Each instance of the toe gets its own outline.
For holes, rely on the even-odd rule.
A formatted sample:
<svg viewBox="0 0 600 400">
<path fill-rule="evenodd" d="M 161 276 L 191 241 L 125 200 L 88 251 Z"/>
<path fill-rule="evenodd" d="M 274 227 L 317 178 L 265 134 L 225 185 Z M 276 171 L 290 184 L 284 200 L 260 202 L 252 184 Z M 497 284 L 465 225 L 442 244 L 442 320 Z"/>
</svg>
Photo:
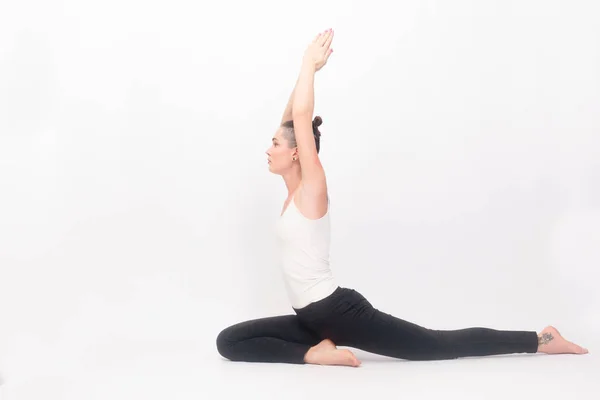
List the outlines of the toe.
<svg viewBox="0 0 600 400">
<path fill-rule="evenodd" d="M 348 358 L 351 362 L 353 366 L 357 366 L 360 365 L 360 362 L 356 357 L 351 351 L 347 350 L 347 354 Z"/>
<path fill-rule="evenodd" d="M 587 354 L 588 352 L 588 350 L 580 346 L 578 346 L 578 354 Z"/>
<path fill-rule="evenodd" d="M 584 349 L 580 346 L 573 343 L 569 343 L 569 350 L 574 353 L 577 354 L 583 354 L 585 353 L 585 349 Z"/>
</svg>

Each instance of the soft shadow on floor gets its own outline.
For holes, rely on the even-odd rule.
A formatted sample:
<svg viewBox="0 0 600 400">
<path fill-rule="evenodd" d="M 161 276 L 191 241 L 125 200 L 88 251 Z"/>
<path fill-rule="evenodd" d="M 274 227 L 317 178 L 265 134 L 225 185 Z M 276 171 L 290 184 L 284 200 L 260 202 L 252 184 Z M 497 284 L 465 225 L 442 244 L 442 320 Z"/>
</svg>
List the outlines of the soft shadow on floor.
<svg viewBox="0 0 600 400">
<path fill-rule="evenodd" d="M 434 361 L 434 362 L 463 360 L 474 359 L 508 358 L 544 357 L 550 356 L 542 353 L 537 354 L 529 353 L 522 353 L 508 354 L 485 356 L 481 356 L 463 357 L 454 359 L 442 360 L 433 360 L 417 361 L 401 359 L 378 355 L 373 353 L 369 353 L 355 348 L 339 346 L 342 348 L 346 348 L 352 351 L 361 362 L 388 362 L 392 363 L 405 362 L 427 362 Z"/>
</svg>

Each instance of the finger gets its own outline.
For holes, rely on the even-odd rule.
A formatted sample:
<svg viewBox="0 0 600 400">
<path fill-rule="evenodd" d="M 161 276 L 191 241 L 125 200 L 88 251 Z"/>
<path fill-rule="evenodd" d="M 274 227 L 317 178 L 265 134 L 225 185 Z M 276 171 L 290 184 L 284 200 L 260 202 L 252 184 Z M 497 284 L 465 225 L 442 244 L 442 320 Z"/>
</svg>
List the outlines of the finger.
<svg viewBox="0 0 600 400">
<path fill-rule="evenodd" d="M 334 35 L 334 33 L 332 29 L 329 34 L 325 40 L 323 47 L 327 48 L 331 45 Z"/>
<path fill-rule="evenodd" d="M 319 32 L 315 37 L 313 40 L 313 43 L 318 43 L 321 37 L 324 33 L 325 32 Z"/>
<path fill-rule="evenodd" d="M 331 49 L 327 50 L 325 58 L 324 63 L 327 63 L 328 60 L 330 55 L 332 54 L 333 50 L 334 49 Z"/>
<path fill-rule="evenodd" d="M 330 34 L 330 30 L 328 29 L 323 33 L 317 42 L 320 44 L 318 45 L 324 46 L 322 45 L 326 42 L 325 41 L 329 35 Z"/>
</svg>

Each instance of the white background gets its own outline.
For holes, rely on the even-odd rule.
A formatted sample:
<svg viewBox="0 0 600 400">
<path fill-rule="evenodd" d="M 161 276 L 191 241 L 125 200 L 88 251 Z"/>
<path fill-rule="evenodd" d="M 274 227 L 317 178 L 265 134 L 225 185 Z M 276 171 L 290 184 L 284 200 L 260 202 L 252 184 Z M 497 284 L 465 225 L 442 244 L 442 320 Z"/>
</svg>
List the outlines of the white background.
<svg viewBox="0 0 600 400">
<path fill-rule="evenodd" d="M 6 399 L 221 398 L 208 390 L 243 394 L 247 398 L 292 398 L 290 394 L 264 389 L 313 386 L 323 392 L 371 395 L 388 384 L 421 391 L 420 380 L 436 372 L 438 384 L 427 393 L 481 397 L 481 392 L 466 392 L 461 380 L 478 373 L 477 382 L 512 381 L 538 391 L 535 381 L 555 384 L 545 394 L 566 395 L 582 384 L 591 385 L 594 341 L 600 332 L 598 282 L 600 262 L 600 12 L 595 1 L 353 1 L 138 1 L 3 1 L 0 8 L 0 394 Z M 295 81 L 305 47 L 317 32 L 332 27 L 336 33 L 330 62 L 316 77 L 316 114 L 323 116 L 321 157 L 328 177 L 332 209 L 332 267 L 341 285 L 355 288 L 381 310 L 428 327 L 451 329 L 473 326 L 538 331 L 552 323 L 566 337 L 591 349 L 587 357 L 553 356 L 537 363 L 534 368 L 557 368 L 537 376 L 515 374 L 514 359 L 533 369 L 523 358 L 484 359 L 486 369 L 446 363 L 401 363 L 406 383 L 389 376 L 395 364 L 364 354 L 363 377 L 344 369 L 320 369 L 315 382 L 310 367 L 247 365 L 224 362 L 216 352 L 215 339 L 221 329 L 240 320 L 291 313 L 278 268 L 273 227 L 287 194 L 281 178 L 269 173 L 265 155 Z M 489 392 L 501 396 L 512 394 L 510 384 Z M 599 386 L 580 391 L 581 399 Z M 375 374 L 368 366 L 384 364 Z"/>
</svg>

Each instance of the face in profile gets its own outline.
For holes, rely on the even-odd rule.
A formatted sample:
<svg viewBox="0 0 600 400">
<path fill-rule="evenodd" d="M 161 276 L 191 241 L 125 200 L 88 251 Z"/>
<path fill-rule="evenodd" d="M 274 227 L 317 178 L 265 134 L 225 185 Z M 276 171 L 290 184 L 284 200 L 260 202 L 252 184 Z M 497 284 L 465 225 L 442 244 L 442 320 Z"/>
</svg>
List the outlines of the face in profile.
<svg viewBox="0 0 600 400">
<path fill-rule="evenodd" d="M 287 170 L 291 168 L 294 162 L 293 157 L 297 157 L 296 148 L 289 148 L 289 141 L 283 136 L 283 128 L 279 128 L 273 137 L 271 145 L 266 152 L 268 159 L 269 171 L 276 174 L 280 175 Z"/>
</svg>

